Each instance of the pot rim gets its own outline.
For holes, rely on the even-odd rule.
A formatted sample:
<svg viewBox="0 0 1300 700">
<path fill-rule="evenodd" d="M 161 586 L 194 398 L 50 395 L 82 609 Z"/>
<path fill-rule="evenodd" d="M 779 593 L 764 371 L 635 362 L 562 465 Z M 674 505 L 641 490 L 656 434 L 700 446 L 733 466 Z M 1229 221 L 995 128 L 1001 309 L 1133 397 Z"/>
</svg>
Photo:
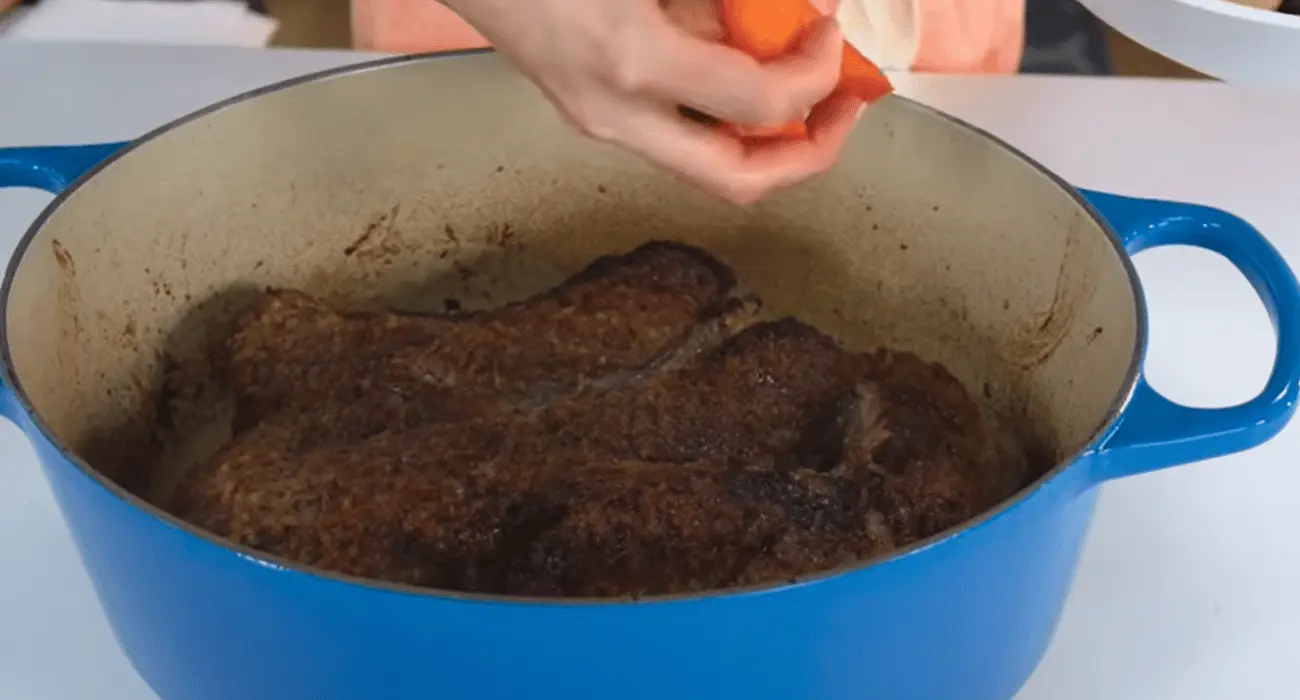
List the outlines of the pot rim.
<svg viewBox="0 0 1300 700">
<path fill-rule="evenodd" d="M 372 592 L 450 602 L 522 606 L 561 607 L 694 602 L 782 592 L 835 579 L 906 558 L 970 532 L 1025 502 L 1096 449 L 1116 427 L 1135 390 L 1147 342 L 1147 310 L 1139 276 L 1120 237 L 1092 204 L 1073 186 L 1034 159 L 980 127 L 898 94 L 890 97 L 981 136 L 1027 164 L 1064 191 L 1086 211 L 1109 240 L 1125 270 L 1132 291 L 1136 321 L 1134 346 L 1121 390 L 1112 401 L 1101 424 L 1081 447 L 1055 464 L 1050 470 L 996 505 L 959 524 L 895 550 L 843 566 L 774 582 L 678 594 L 610 597 L 547 597 L 487 594 L 421 587 L 360 577 L 302 564 L 227 540 L 183 520 L 131 492 L 97 470 L 57 440 L 30 403 L 15 370 L 7 336 L 9 299 L 14 277 L 33 241 L 50 217 L 89 180 L 138 147 L 162 135 L 234 105 L 300 85 L 412 63 L 496 53 L 490 48 L 393 56 L 326 69 L 265 85 L 207 105 L 134 138 L 85 172 L 51 200 L 20 238 L 6 267 L 0 293 L 0 378 L 21 410 L 38 433 L 69 464 L 88 477 L 112 497 L 165 525 L 231 554 L 245 562 L 285 573 L 299 574 Z M 1083 491 L 1097 485 L 1090 478 Z M 28 439 L 36 437 L 23 430 Z"/>
</svg>

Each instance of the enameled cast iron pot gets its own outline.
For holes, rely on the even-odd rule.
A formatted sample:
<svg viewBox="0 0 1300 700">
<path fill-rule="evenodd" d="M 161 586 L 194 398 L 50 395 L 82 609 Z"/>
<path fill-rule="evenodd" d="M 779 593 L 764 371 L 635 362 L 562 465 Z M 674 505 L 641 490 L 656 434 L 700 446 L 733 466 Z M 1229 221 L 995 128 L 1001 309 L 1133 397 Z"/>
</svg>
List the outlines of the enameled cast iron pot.
<svg viewBox="0 0 1300 700">
<path fill-rule="evenodd" d="M 537 92 L 492 54 L 391 60 L 309 76 L 215 105 L 127 144 L 0 151 L 0 184 L 38 186 L 60 193 L 23 238 L 3 280 L 4 414 L 30 436 L 120 644 L 140 674 L 164 700 L 631 699 L 1006 700 L 1018 690 L 1043 654 L 1062 608 L 1099 485 L 1108 480 L 1245 449 L 1271 438 L 1294 413 L 1300 369 L 1300 290 L 1280 255 L 1249 224 L 1215 209 L 1078 191 L 987 134 L 907 100 L 891 97 L 867 111 L 839 166 L 827 176 L 748 210 L 716 202 L 633 158 L 572 136 Z M 164 498 L 167 476 L 143 472 L 145 447 L 162 443 L 172 472 L 211 445 L 182 432 L 224 430 L 216 409 L 183 417 L 153 410 L 165 368 L 203 365 L 203 351 L 254 287 L 292 285 L 337 298 L 433 309 L 452 296 L 468 306 L 496 304 L 552 285 L 598 255 L 664 237 L 698 244 L 724 259 L 779 312 L 795 312 L 854 347 L 887 343 L 942 362 L 1058 460 L 1048 474 L 989 514 L 884 559 L 773 587 L 637 601 L 503 599 L 381 585 L 303 568 L 222 541 L 166 515 L 151 499 Z M 1173 405 L 1142 381 L 1146 307 L 1129 255 L 1164 244 L 1189 244 L 1222 253 L 1253 283 L 1279 331 L 1277 362 L 1264 392 L 1243 406 L 1209 410 Z"/>
</svg>

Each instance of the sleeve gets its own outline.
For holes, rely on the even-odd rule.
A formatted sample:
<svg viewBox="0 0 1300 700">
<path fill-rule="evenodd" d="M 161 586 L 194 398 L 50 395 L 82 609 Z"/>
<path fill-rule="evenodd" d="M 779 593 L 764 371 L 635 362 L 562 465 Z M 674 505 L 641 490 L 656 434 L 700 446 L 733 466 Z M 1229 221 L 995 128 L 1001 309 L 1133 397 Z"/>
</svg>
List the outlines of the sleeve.
<svg viewBox="0 0 1300 700">
<path fill-rule="evenodd" d="M 1023 50 L 1025 18 L 1025 0 L 841 0 L 836 16 L 847 40 L 884 69 L 924 72 L 962 73 L 1012 73 L 1017 72 Z"/>
<path fill-rule="evenodd" d="M 448 7 L 432 0 L 351 0 L 353 47 L 357 49 L 401 53 L 437 52 L 486 47 L 488 42 Z"/>
</svg>

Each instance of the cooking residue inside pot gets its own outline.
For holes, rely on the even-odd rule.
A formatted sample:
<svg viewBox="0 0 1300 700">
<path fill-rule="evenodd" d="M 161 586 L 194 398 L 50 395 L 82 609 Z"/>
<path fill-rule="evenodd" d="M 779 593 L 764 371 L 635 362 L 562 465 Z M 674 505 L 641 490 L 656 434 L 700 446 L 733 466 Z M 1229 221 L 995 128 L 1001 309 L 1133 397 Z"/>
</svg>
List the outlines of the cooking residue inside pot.
<svg viewBox="0 0 1300 700">
<path fill-rule="evenodd" d="M 759 320 L 760 301 L 740 289 L 731 270 L 699 249 L 654 242 L 624 255 L 602 258 L 554 290 L 497 310 L 436 316 L 337 310 L 297 290 L 268 290 L 241 315 L 227 344 L 226 372 L 237 403 L 234 439 L 179 482 L 170 507 L 178 516 L 231 540 L 301 563 L 362 577 L 443 589 L 536 596 L 615 596 L 677 593 L 781 581 L 880 555 L 960 523 L 1011 495 L 1031 474 L 1022 450 L 943 367 L 897 350 L 851 353 L 823 333 L 794 319 Z"/>
</svg>

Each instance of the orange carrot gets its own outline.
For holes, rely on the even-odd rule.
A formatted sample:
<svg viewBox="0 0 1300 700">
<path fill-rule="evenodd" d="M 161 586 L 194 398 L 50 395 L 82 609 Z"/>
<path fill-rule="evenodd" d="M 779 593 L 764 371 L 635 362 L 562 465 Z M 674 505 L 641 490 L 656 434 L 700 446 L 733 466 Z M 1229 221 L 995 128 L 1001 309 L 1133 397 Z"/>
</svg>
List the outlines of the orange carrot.
<svg viewBox="0 0 1300 700">
<path fill-rule="evenodd" d="M 722 22 L 727 31 L 726 43 L 761 61 L 773 60 L 789 53 L 800 39 L 823 14 L 807 0 L 719 0 L 722 14 Z M 843 47 L 839 89 L 869 103 L 892 92 L 892 85 L 877 66 L 846 42 Z M 793 122 L 779 127 L 764 127 L 768 131 L 789 138 L 806 138 L 807 130 L 800 122 L 798 127 Z"/>
<path fill-rule="evenodd" d="M 894 87 L 878 67 L 846 42 L 844 48 L 841 64 L 840 88 L 867 103 L 873 102 L 891 93 Z"/>
<path fill-rule="evenodd" d="M 801 37 L 822 15 L 815 7 L 805 0 L 720 0 L 723 26 L 727 29 L 727 43 L 761 61 L 773 60 L 789 53 Z"/>
</svg>

